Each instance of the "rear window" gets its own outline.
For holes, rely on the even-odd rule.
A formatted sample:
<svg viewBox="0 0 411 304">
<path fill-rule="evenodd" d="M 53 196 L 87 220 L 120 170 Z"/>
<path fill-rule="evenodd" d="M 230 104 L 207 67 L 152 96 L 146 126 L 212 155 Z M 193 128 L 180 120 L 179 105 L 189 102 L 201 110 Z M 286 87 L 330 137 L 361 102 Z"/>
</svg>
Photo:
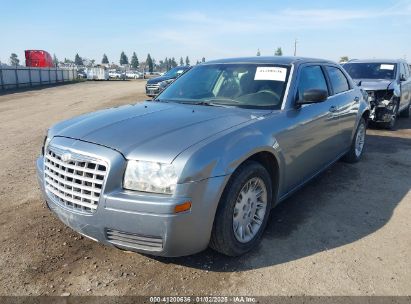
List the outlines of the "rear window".
<svg viewBox="0 0 411 304">
<path fill-rule="evenodd" d="M 335 67 L 327 66 L 326 67 L 333 89 L 335 95 L 336 94 L 347 91 L 350 89 L 349 84 L 347 79 L 341 70 Z"/>
</svg>

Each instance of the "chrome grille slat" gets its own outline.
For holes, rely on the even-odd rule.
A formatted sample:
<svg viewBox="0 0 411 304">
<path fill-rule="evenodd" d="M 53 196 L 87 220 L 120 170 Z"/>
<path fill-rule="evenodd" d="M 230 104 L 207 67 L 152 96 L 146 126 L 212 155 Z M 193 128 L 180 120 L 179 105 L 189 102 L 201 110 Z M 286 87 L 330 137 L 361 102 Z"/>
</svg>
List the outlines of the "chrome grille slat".
<svg viewBox="0 0 411 304">
<path fill-rule="evenodd" d="M 56 177 L 47 172 L 44 173 L 48 176 L 46 176 L 46 179 L 51 178 L 61 183 L 63 183 L 67 185 L 67 186 L 79 188 L 86 191 L 95 192 L 100 194 L 100 191 L 96 191 L 96 188 L 86 186 L 75 183 L 70 182 L 66 180 L 59 178 Z M 100 190 L 99 188 L 98 190 Z"/>
<path fill-rule="evenodd" d="M 78 168 L 81 168 L 81 171 L 93 174 L 101 174 L 101 172 L 97 170 L 94 170 L 87 168 L 79 166 L 77 166 L 65 163 L 55 159 L 53 160 L 48 156 L 46 156 L 46 157 L 59 165 L 69 168 L 69 169 L 78 170 Z"/>
<path fill-rule="evenodd" d="M 106 229 L 106 234 L 108 241 L 114 245 L 138 249 L 141 249 L 153 251 L 161 251 L 163 248 L 163 239 L 160 237 L 148 236 L 144 236 L 132 233 L 124 232 L 111 229 Z"/>
<path fill-rule="evenodd" d="M 159 84 L 149 84 L 151 85 L 147 85 L 147 89 L 158 89 L 159 88 Z"/>
<path fill-rule="evenodd" d="M 103 184 L 103 180 L 96 180 L 92 179 L 82 176 L 69 173 L 66 171 L 61 170 L 49 165 L 49 164 L 46 163 L 45 165 L 50 171 L 50 169 L 65 176 L 76 179 L 78 179 L 78 177 L 82 177 L 82 180 L 93 183 L 102 184 Z"/>
<path fill-rule="evenodd" d="M 88 156 L 70 152 L 71 157 L 68 161 L 64 161 L 60 158 L 66 151 L 50 146 L 45 154 L 44 163 L 44 178 L 46 190 L 53 199 L 58 203 L 64 206 L 83 213 L 93 213 L 97 209 L 106 175 L 108 166 L 103 160 L 93 158 Z"/>
<path fill-rule="evenodd" d="M 96 205 L 87 203 L 73 198 L 70 198 L 70 200 L 76 204 L 87 207 L 91 209 L 96 209 L 97 207 Z M 49 191 L 55 195 L 59 197 L 61 196 L 61 193 L 53 189 L 48 189 L 48 191 Z M 67 199 L 70 197 L 64 197 Z"/>
<path fill-rule="evenodd" d="M 77 196 L 78 192 L 73 191 L 75 190 L 63 188 L 60 184 L 53 181 L 49 178 L 46 178 L 46 181 L 54 187 L 54 189 L 55 189 L 61 192 L 61 194 L 65 195 L 65 196 L 69 195 L 70 196 Z M 82 198 L 98 202 L 99 198 L 100 197 L 95 197 L 81 193 L 81 198 Z"/>
</svg>

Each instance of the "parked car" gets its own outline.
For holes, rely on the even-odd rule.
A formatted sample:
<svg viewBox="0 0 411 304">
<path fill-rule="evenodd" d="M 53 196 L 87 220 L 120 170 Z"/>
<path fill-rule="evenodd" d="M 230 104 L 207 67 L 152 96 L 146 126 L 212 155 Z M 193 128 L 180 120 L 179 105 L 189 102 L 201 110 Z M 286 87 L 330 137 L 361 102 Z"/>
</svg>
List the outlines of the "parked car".
<svg viewBox="0 0 411 304">
<path fill-rule="evenodd" d="M 97 67 L 87 67 L 85 71 L 87 76 L 87 80 L 109 80 L 109 73 L 105 67 L 99 66 L 95 66 Z"/>
<path fill-rule="evenodd" d="M 146 86 L 146 95 L 150 97 L 154 97 L 177 78 L 187 71 L 192 67 L 189 66 L 179 66 L 170 70 L 162 76 L 154 78 L 148 80 Z"/>
<path fill-rule="evenodd" d="M 109 78 L 119 79 L 122 78 L 122 74 L 120 72 L 114 71 L 110 71 L 109 74 Z"/>
<path fill-rule="evenodd" d="M 135 71 L 127 71 L 126 73 L 126 77 L 128 78 L 137 79 L 141 78 L 141 74 L 139 72 Z"/>
<path fill-rule="evenodd" d="M 79 78 L 83 79 L 87 78 L 87 73 L 83 70 L 77 70 L 77 78 Z"/>
<path fill-rule="evenodd" d="M 37 177 L 47 205 L 64 223 L 80 233 L 94 240 L 123 249 L 164 256 L 179 256 L 193 254 L 210 246 L 221 253 L 231 256 L 241 255 L 255 247 L 262 235 L 269 218 L 270 210 L 322 171 L 341 158 L 349 162 L 360 161 L 365 143 L 366 125 L 370 109 L 360 90 L 345 71 L 332 61 L 276 56 L 218 60 L 195 66 L 169 86 L 154 100 L 95 112 L 61 122 L 50 128 L 45 138 L 42 155 L 37 159 Z"/>
<path fill-rule="evenodd" d="M 389 129 L 394 129 L 398 114 L 402 114 L 405 117 L 409 117 L 411 109 L 411 82 L 410 69 L 406 61 L 402 60 L 383 60 L 373 59 L 371 60 L 353 60 L 343 65 L 344 68 L 357 83 L 368 93 L 368 98 L 371 105 L 371 112 L 370 117 L 371 121 L 377 123 L 382 126 Z"/>
</svg>

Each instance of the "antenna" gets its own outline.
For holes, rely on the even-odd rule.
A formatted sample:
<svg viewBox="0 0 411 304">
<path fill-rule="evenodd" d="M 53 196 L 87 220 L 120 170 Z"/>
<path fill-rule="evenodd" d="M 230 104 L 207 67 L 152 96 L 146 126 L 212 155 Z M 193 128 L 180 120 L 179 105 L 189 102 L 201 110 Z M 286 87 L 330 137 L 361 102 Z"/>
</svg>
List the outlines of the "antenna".
<svg viewBox="0 0 411 304">
<path fill-rule="evenodd" d="M 297 45 L 298 41 L 296 37 L 295 39 L 294 44 L 294 56 L 296 56 L 297 52 Z"/>
</svg>

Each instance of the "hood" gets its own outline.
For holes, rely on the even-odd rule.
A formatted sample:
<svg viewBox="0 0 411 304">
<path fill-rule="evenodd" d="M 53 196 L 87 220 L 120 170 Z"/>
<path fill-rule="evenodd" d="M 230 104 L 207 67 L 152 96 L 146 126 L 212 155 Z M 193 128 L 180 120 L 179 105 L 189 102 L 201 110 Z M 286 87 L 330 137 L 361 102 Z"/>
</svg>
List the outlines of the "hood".
<svg viewBox="0 0 411 304">
<path fill-rule="evenodd" d="M 147 80 L 147 84 L 155 84 L 166 80 L 173 79 L 175 79 L 170 77 L 165 76 L 161 76 L 159 77 L 158 77 L 150 79 Z"/>
<path fill-rule="evenodd" d="M 189 147 L 211 136 L 230 128 L 255 118 L 250 110 L 235 108 L 185 105 L 173 103 L 145 102 L 96 112 L 77 117 L 60 123 L 54 126 L 50 131 L 51 136 L 61 136 L 85 141 L 109 147 L 122 153 L 128 159 L 135 159 L 171 163 L 177 155 Z"/>
<path fill-rule="evenodd" d="M 354 79 L 355 83 L 357 83 L 358 84 L 361 80 L 361 88 L 362 88 L 367 91 L 385 90 L 389 89 L 392 83 L 396 81 L 392 80 L 380 79 Z"/>
</svg>

